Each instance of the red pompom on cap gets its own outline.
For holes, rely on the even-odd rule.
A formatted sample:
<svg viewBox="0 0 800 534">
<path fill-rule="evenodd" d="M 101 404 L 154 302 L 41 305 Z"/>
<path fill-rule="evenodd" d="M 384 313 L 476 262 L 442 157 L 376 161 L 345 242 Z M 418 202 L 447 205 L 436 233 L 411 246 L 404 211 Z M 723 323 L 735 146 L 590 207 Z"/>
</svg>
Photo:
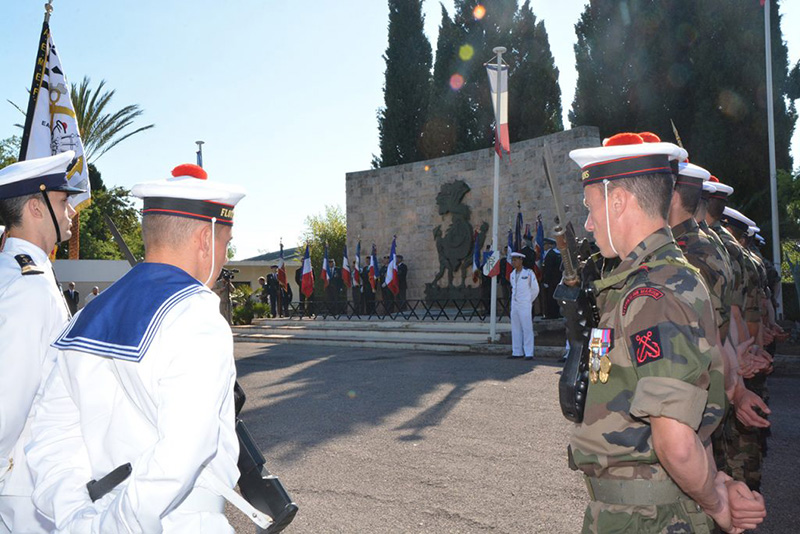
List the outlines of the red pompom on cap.
<svg viewBox="0 0 800 534">
<path fill-rule="evenodd" d="M 640 132 L 638 135 L 642 138 L 645 143 L 658 143 L 662 141 L 659 136 L 651 132 Z"/>
<path fill-rule="evenodd" d="M 635 145 L 644 144 L 644 140 L 639 134 L 627 132 L 625 133 L 620 133 L 604 140 L 602 145 L 605 147 L 627 145 Z"/>
<path fill-rule="evenodd" d="M 207 172 L 201 167 L 195 164 L 182 164 L 175 167 L 172 171 L 172 177 L 189 176 L 202 180 L 207 180 Z"/>
<path fill-rule="evenodd" d="M 718 178 L 712 175 L 711 175 L 709 179 L 709 181 L 719 183 L 719 182 Z"/>
</svg>

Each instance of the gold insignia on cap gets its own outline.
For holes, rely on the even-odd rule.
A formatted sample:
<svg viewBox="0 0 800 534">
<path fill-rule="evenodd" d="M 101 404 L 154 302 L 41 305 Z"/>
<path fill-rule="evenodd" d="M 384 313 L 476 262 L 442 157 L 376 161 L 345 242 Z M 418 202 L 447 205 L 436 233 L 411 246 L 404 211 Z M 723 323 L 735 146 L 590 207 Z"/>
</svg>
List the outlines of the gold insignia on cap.
<svg viewBox="0 0 800 534">
<path fill-rule="evenodd" d="M 581 177 L 582 180 L 585 180 L 589 178 L 589 171 L 587 170 L 585 171 L 583 171 Z"/>
<path fill-rule="evenodd" d="M 233 218 L 233 213 L 234 213 L 233 209 L 225 208 L 221 208 L 220 215 L 220 217 L 231 219 Z"/>
</svg>

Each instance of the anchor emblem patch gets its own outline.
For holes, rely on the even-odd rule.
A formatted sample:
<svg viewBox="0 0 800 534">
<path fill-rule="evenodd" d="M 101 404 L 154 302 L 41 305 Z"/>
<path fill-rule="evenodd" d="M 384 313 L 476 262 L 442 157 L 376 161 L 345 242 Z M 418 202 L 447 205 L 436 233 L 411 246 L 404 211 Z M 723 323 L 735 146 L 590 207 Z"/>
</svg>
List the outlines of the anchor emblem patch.
<svg viewBox="0 0 800 534">
<path fill-rule="evenodd" d="M 651 327 L 643 330 L 631 336 L 630 337 L 637 366 L 641 366 L 648 363 L 661 359 L 663 354 L 658 327 Z"/>
</svg>

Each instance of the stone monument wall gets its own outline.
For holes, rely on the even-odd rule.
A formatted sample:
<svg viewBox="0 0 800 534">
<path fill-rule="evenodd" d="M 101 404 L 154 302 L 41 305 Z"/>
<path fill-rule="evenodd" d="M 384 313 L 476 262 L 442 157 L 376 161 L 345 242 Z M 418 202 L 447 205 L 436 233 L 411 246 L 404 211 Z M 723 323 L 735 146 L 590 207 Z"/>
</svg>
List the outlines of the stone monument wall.
<svg viewBox="0 0 800 534">
<path fill-rule="evenodd" d="M 393 234 L 397 236 L 397 253 L 403 255 L 408 266 L 408 299 L 426 299 L 426 285 L 432 284 L 443 266 L 445 271 L 435 285 L 438 299 L 448 294 L 453 298 L 464 295 L 476 298 L 479 293 L 472 280 L 472 231 L 477 228 L 486 244 L 491 244 L 492 203 L 494 166 L 494 149 L 487 149 L 426 161 L 379 169 L 348 173 L 346 179 L 347 244 L 353 261 L 358 239 L 362 241 L 362 257 L 370 252 L 372 242 L 376 244 L 379 258 L 389 253 Z M 504 155 L 500 165 L 500 183 L 498 240 L 500 251 L 507 241 L 507 232 L 514 227 L 519 200 L 524 221 L 534 233 L 537 215 L 541 213 L 546 237 L 550 234 L 556 215 L 553 198 L 544 175 L 543 148 L 546 143 L 551 149 L 555 174 L 559 181 L 567 215 L 579 236 L 585 235 L 583 224 L 586 217 L 579 169 L 568 156 L 571 149 L 600 146 L 598 129 L 594 127 L 579 127 L 570 130 L 512 144 L 510 158 Z M 466 249 L 467 253 L 459 265 L 458 259 Z M 451 271 L 454 281 L 448 283 Z"/>
</svg>

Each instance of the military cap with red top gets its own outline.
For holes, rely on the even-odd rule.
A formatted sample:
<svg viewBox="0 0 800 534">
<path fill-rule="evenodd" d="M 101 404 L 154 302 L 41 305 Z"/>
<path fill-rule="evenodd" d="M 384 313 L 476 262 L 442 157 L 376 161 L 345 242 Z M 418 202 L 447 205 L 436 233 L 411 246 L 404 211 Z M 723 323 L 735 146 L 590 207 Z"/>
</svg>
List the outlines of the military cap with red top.
<svg viewBox="0 0 800 534">
<path fill-rule="evenodd" d="M 173 168 L 172 176 L 164 180 L 136 184 L 131 191 L 133 195 L 143 199 L 143 215 L 169 215 L 190 218 L 209 222 L 213 220 L 218 224 L 232 226 L 233 222 L 234 207 L 245 195 L 244 189 L 239 186 L 209 181 L 206 171 L 202 167 L 192 164 L 184 164 Z"/>
<path fill-rule="evenodd" d="M 604 140 L 601 147 L 577 149 L 570 152 L 570 158 L 580 166 L 583 186 L 637 176 L 658 174 L 673 175 L 677 174 L 677 162 L 686 159 L 688 154 L 685 150 L 671 143 L 659 142 L 646 142 L 639 133 L 621 133 Z M 645 132 L 645 138 L 655 135 Z"/>
<path fill-rule="evenodd" d="M 712 175 L 708 180 L 712 183 L 715 190 L 714 192 L 710 194 L 710 198 L 715 198 L 724 200 L 728 198 L 734 191 L 733 187 L 720 182 L 718 178 Z"/>
</svg>

